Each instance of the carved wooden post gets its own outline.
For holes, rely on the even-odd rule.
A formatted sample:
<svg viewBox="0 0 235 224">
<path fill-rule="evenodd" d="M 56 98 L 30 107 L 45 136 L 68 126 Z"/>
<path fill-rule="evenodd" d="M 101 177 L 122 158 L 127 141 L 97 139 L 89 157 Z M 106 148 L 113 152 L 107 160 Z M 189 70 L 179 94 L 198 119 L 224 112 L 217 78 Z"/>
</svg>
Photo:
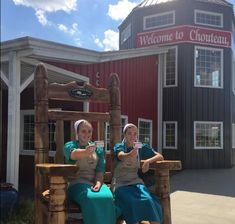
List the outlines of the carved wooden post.
<svg viewBox="0 0 235 224">
<path fill-rule="evenodd" d="M 113 154 L 113 148 L 116 143 L 120 142 L 121 138 L 121 112 L 120 107 L 121 109 L 120 90 L 120 81 L 117 74 L 113 73 L 110 76 L 110 81 L 108 89 L 109 89 L 110 95 L 110 111 L 111 115 L 110 128 L 110 147 L 111 157 L 110 161 L 111 165 L 111 172 L 113 173 L 114 166 L 113 159 L 114 155 Z"/>
<path fill-rule="evenodd" d="M 155 176 L 156 180 L 155 191 L 156 195 L 160 198 L 163 211 L 163 224 L 171 224 L 171 213 L 170 194 L 170 170 L 181 170 L 182 166 L 180 161 L 172 161 L 165 160 L 161 161 L 157 161 L 155 165 Z"/>
<path fill-rule="evenodd" d="M 38 64 L 35 70 L 34 85 L 35 85 L 34 90 L 34 94 L 35 100 L 34 98 L 35 105 L 34 103 L 35 113 L 35 129 L 34 127 L 35 133 L 35 164 L 48 162 L 49 155 L 48 154 L 49 145 L 48 134 L 48 112 L 47 114 L 48 106 L 48 94 L 47 90 L 48 82 L 47 78 L 48 76 L 45 66 L 41 63 L 42 64 Z M 43 190 L 46 184 L 46 180 L 40 176 L 35 169 L 35 211 L 36 209 L 35 216 L 35 220 L 36 224 L 40 224 L 45 223 L 43 219 L 42 209 L 40 207 L 40 194 Z"/>
<path fill-rule="evenodd" d="M 171 214 L 170 195 L 170 185 L 169 174 L 169 170 L 167 169 L 156 169 L 155 176 L 156 174 L 156 183 L 157 181 L 156 188 L 156 195 L 158 195 L 159 196 L 161 200 L 161 204 L 163 211 L 164 218 L 163 219 L 163 224 L 171 224 Z"/>
<path fill-rule="evenodd" d="M 67 181 L 64 177 L 60 176 L 51 176 L 50 179 L 50 190 L 49 209 L 48 222 L 46 223 L 55 224 L 64 224 L 66 221 L 66 213 L 65 209 L 66 209 L 65 205 L 66 195 L 67 185 Z"/>
</svg>

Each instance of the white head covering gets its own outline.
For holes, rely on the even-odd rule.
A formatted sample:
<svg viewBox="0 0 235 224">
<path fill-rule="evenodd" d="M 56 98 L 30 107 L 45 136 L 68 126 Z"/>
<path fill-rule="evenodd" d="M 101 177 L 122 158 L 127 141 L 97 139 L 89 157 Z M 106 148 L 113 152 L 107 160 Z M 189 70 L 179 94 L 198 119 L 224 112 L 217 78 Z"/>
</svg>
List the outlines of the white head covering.
<svg viewBox="0 0 235 224">
<path fill-rule="evenodd" d="M 123 129 L 123 133 L 125 133 L 128 128 L 132 127 L 136 127 L 137 129 L 136 125 L 133 124 L 133 123 L 129 123 L 125 125 Z"/>
<path fill-rule="evenodd" d="M 81 120 L 78 120 L 74 123 L 75 135 L 76 140 L 78 140 L 78 133 L 77 135 L 79 125 L 84 122 L 85 122 L 87 121 L 83 119 L 79 119 Z"/>
</svg>

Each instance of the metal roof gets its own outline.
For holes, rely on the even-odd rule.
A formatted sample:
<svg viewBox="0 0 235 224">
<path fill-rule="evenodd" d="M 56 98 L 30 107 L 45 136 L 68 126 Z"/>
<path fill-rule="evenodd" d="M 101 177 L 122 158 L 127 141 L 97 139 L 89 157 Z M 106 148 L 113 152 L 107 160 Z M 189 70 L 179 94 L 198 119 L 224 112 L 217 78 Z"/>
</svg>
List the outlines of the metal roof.
<svg viewBox="0 0 235 224">
<path fill-rule="evenodd" d="M 177 1 L 181 1 L 179 0 L 146 0 L 142 1 L 139 5 L 137 5 L 135 9 L 140 8 L 146 7 L 159 4 L 170 2 Z M 205 2 L 210 3 L 222 5 L 229 6 L 233 7 L 232 6 L 232 4 L 224 0 L 196 0 L 197 1 Z M 194 0 L 192 0 L 194 1 L 196 1 Z"/>
</svg>

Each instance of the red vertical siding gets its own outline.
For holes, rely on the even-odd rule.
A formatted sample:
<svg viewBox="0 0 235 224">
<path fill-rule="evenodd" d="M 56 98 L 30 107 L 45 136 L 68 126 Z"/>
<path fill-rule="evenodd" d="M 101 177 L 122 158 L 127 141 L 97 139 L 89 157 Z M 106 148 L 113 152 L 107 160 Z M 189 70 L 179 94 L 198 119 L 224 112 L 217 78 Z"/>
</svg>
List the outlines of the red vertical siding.
<svg viewBox="0 0 235 224">
<path fill-rule="evenodd" d="M 96 85 L 97 78 L 100 82 L 100 87 L 107 87 L 108 83 L 108 78 L 111 72 L 117 73 L 119 76 L 121 84 L 121 105 L 122 115 L 128 115 L 128 121 L 134 123 L 138 125 L 138 118 L 149 119 L 153 121 L 153 146 L 156 147 L 157 145 L 157 95 L 158 92 L 157 87 L 158 86 L 157 82 L 158 78 L 157 69 L 157 55 L 153 56 L 149 56 L 113 61 L 106 62 L 97 64 L 83 65 L 79 65 L 58 64 L 52 63 L 57 66 L 88 77 L 90 78 L 90 84 Z M 93 104 L 89 107 L 91 111 L 105 111 L 108 109 L 103 106 Z M 99 72 L 100 76 L 99 78 L 96 77 L 97 72 Z"/>
</svg>

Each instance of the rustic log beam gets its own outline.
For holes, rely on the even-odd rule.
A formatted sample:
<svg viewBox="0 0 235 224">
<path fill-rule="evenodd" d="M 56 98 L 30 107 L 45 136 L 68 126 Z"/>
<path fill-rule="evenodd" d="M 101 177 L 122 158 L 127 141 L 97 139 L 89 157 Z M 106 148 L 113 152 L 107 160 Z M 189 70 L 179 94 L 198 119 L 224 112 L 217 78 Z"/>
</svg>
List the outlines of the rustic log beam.
<svg viewBox="0 0 235 224">
<path fill-rule="evenodd" d="M 92 122 L 93 121 L 97 122 L 99 121 L 108 122 L 110 119 L 110 115 L 107 113 L 88 112 L 72 111 L 51 110 L 50 110 L 48 112 L 49 119 L 52 120 L 66 120 L 70 121 L 71 120 L 75 121 L 79 119 L 84 119 L 88 120 Z"/>
</svg>

